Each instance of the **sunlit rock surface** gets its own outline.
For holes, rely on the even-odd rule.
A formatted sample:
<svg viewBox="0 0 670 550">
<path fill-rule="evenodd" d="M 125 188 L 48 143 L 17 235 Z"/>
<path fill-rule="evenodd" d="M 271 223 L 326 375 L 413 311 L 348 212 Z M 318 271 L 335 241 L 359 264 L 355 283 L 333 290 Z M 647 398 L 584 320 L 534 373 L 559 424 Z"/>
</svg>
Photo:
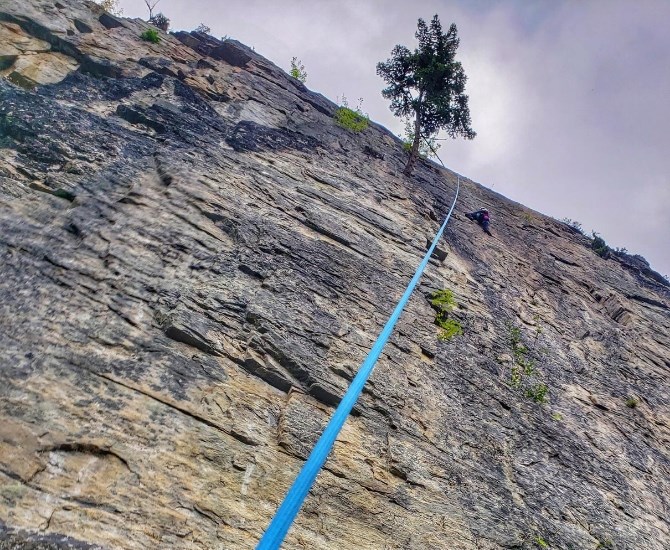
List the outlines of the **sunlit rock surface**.
<svg viewBox="0 0 670 550">
<path fill-rule="evenodd" d="M 0 11 L 0 249 L 0 548 L 253 548 L 351 378 L 404 289 L 454 196 L 457 175 L 424 163 L 411 180 L 402 176 L 404 152 L 396 137 L 377 125 L 355 135 L 333 123 L 335 104 L 308 89 L 245 45 L 196 33 L 162 34 L 159 45 L 139 40 L 148 23 L 111 17 L 90 2 L 1 0 Z M 601 548 L 661 550 L 670 547 L 670 293 L 663 279 L 638 256 L 596 256 L 586 236 L 462 177 L 459 203 L 442 242 L 286 541 L 285 549 L 400 549 Z M 464 335 L 440 342 L 430 295 L 450 288 L 458 305 L 449 315 L 461 325 Z M 483 205 L 492 210 L 492 238 L 462 215 Z M 536 399 L 545 384 L 546 404 Z"/>
</svg>

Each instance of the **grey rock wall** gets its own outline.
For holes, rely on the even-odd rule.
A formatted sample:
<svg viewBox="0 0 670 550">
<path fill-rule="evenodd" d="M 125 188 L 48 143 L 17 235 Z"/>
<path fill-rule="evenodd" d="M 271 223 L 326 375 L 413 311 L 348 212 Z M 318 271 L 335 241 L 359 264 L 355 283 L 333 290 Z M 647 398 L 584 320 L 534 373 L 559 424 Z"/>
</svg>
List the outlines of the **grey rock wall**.
<svg viewBox="0 0 670 550">
<path fill-rule="evenodd" d="M 105 15 L 88 1 L 5 0 L 0 7 L 0 33 L 14 49 L 3 58 L 0 91 L 0 534 L 0 548 L 253 548 L 339 399 L 413 273 L 452 200 L 457 175 L 430 164 L 420 165 L 411 181 L 401 175 L 404 158 L 401 144 L 375 123 L 358 135 L 337 126 L 332 117 L 336 107 L 242 44 L 195 33 L 163 34 L 157 46 L 138 40 L 147 23 Z M 285 543 L 285 548 L 335 549 L 668 548 L 670 476 L 670 293 L 664 281 L 638 256 L 597 257 L 586 236 L 462 177 L 461 197 L 454 218 L 338 442 Z M 458 307 L 450 314 L 464 334 L 441 342 L 430 297 L 440 289 L 451 289 Z M 492 212 L 494 237 L 488 237 L 462 214 L 485 204 Z M 545 404 L 527 396 L 545 385 Z"/>
</svg>

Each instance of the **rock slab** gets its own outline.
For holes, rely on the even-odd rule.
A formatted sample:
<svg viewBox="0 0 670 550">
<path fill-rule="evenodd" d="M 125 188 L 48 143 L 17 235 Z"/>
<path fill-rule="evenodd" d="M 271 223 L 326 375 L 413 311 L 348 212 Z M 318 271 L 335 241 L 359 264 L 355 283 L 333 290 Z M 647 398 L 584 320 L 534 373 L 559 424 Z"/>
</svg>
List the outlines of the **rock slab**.
<svg viewBox="0 0 670 550">
<path fill-rule="evenodd" d="M 4 0 L 0 8 L 0 267 L 0 548 L 253 548 L 355 372 L 404 289 L 453 197 L 457 175 L 426 162 L 411 180 L 402 177 L 403 147 L 388 131 L 374 124 L 358 135 L 337 126 L 332 117 L 336 106 L 245 46 L 196 33 L 161 34 L 159 45 L 140 41 L 146 22 L 112 17 L 88 1 Z M 283 547 L 294 549 L 486 549 L 521 548 L 661 550 L 670 547 L 670 295 L 666 282 L 639 257 L 595 255 L 586 236 L 462 177 L 461 199 L 444 238 Z M 442 342 L 431 295 L 451 289 L 456 305 L 449 315 L 464 333 Z M 462 215 L 485 204 L 493 214 L 493 238 Z"/>
</svg>

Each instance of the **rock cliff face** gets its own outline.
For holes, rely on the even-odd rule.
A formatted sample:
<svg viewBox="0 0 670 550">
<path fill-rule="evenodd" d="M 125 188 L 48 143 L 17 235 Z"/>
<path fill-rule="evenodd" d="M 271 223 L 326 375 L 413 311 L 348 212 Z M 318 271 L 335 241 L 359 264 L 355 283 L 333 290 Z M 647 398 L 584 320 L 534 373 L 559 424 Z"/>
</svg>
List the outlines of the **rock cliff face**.
<svg viewBox="0 0 670 550">
<path fill-rule="evenodd" d="M 3 0 L 0 10 L 0 160 L 0 539 L 0 548 L 253 548 L 332 410 L 405 287 L 453 197 L 457 175 L 424 162 L 412 180 L 402 177 L 403 148 L 388 131 L 375 125 L 356 135 L 334 124 L 335 104 L 314 93 L 244 45 L 195 33 L 162 34 L 158 45 L 140 41 L 143 21 L 113 18 L 88 1 Z M 400 549 L 601 548 L 661 550 L 670 547 L 670 291 L 640 257 L 595 255 L 588 239 L 565 225 L 524 207 L 464 178 L 456 214 L 288 538 L 284 548 L 335 549 Z M 456 306 L 448 315 L 464 332 L 441 342 L 431 295 L 440 289 L 452 290 Z M 492 212 L 494 237 L 488 237 L 462 214 L 485 204 Z"/>
</svg>

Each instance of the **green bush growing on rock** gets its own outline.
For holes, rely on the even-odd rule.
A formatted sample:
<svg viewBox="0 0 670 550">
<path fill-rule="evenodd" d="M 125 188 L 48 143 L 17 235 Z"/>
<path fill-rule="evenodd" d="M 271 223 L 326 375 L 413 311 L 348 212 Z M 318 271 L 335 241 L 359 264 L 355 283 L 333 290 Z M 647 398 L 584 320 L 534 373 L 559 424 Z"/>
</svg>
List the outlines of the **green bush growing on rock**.
<svg viewBox="0 0 670 550">
<path fill-rule="evenodd" d="M 535 361 L 531 359 L 527 359 L 526 356 L 529 351 L 525 345 L 521 343 L 521 332 L 519 328 L 513 326 L 510 330 L 510 339 L 515 362 L 515 364 L 522 368 L 526 375 L 533 375 L 534 369 Z"/>
<path fill-rule="evenodd" d="M 344 128 L 357 133 L 366 129 L 369 125 L 369 119 L 364 115 L 345 107 L 340 107 L 335 114 L 335 119 L 338 125 Z"/>
<path fill-rule="evenodd" d="M 139 36 L 142 40 L 154 43 L 159 43 L 161 39 L 156 29 L 147 29 Z"/>
<path fill-rule="evenodd" d="M 291 60 L 291 68 L 289 72 L 290 75 L 298 80 L 303 83 L 305 83 L 307 79 L 307 73 L 304 65 L 298 58 L 294 56 Z"/>
<path fill-rule="evenodd" d="M 438 314 L 435 321 L 438 326 L 442 329 L 438 335 L 438 339 L 441 341 L 447 341 L 455 336 L 459 336 L 463 334 L 462 325 L 456 320 L 448 318 L 443 318 L 442 314 Z"/>
<path fill-rule="evenodd" d="M 540 536 L 536 536 L 534 541 L 537 545 L 540 548 L 544 549 L 549 548 L 549 547 L 548 543 Z"/>
<path fill-rule="evenodd" d="M 532 399 L 536 402 L 542 404 L 547 402 L 548 385 L 542 383 L 532 383 L 534 379 L 538 376 L 538 372 L 536 368 L 536 360 L 528 357 L 530 350 L 522 341 L 521 329 L 513 325 L 509 325 L 509 340 L 513 358 L 513 362 L 510 373 L 509 385 L 516 389 L 525 388 L 524 394 Z M 535 343 L 539 334 L 540 333 L 536 334 Z"/>
<path fill-rule="evenodd" d="M 528 376 L 530 376 L 534 374 L 535 370 L 535 361 L 531 359 L 525 359 L 524 358 L 523 363 L 520 363 L 524 370 L 524 374 Z"/>
<path fill-rule="evenodd" d="M 573 220 L 569 218 L 563 218 L 561 221 L 572 228 L 581 234 L 584 234 L 583 228 L 581 223 L 575 220 Z"/>
<path fill-rule="evenodd" d="M 457 305 L 451 290 L 447 289 L 443 289 L 435 292 L 431 295 L 430 302 L 432 306 L 437 312 L 435 319 L 435 324 L 441 328 L 438 336 L 439 341 L 446 341 L 451 340 L 454 336 L 463 335 L 463 330 L 460 322 L 449 317 L 449 314 Z"/>
<path fill-rule="evenodd" d="M 547 398 L 546 396 L 548 392 L 548 386 L 543 383 L 539 383 L 526 390 L 526 396 L 531 398 L 537 403 L 543 404 L 547 402 Z"/>
<path fill-rule="evenodd" d="M 610 256 L 610 249 L 606 242 L 596 231 L 592 232 L 593 239 L 591 243 L 591 247 L 595 253 L 602 257 L 606 259 Z"/>
<path fill-rule="evenodd" d="M 626 406 L 630 408 L 636 408 L 639 403 L 639 399 L 633 396 L 630 396 L 626 401 Z"/>
<path fill-rule="evenodd" d="M 452 291 L 448 289 L 445 289 L 434 292 L 431 297 L 431 305 L 440 310 L 452 311 L 456 307 L 456 303 Z"/>
<path fill-rule="evenodd" d="M 369 126 L 369 119 L 367 115 L 362 112 L 362 98 L 359 99 L 359 103 L 355 110 L 350 109 L 347 100 L 343 95 L 342 103 L 335 113 L 334 117 L 337 124 L 346 129 L 356 133 L 361 132 Z"/>
</svg>

